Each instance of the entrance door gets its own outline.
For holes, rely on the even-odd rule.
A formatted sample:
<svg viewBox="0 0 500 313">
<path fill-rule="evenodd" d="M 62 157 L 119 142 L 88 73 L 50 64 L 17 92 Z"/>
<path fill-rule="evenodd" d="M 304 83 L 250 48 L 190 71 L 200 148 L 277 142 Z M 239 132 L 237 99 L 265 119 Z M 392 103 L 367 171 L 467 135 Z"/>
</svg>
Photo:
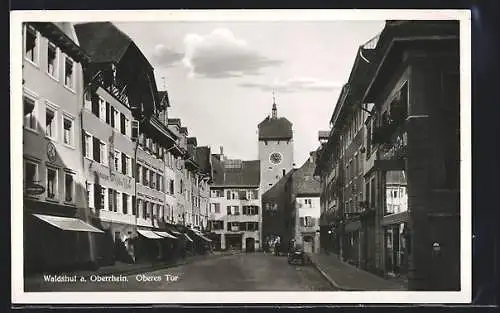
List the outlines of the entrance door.
<svg viewBox="0 0 500 313">
<path fill-rule="evenodd" d="M 304 251 L 307 253 L 313 253 L 314 249 L 314 244 L 313 237 L 311 236 L 304 236 L 303 239 Z"/>
<path fill-rule="evenodd" d="M 246 252 L 255 252 L 255 239 L 253 238 L 246 238 Z"/>
</svg>

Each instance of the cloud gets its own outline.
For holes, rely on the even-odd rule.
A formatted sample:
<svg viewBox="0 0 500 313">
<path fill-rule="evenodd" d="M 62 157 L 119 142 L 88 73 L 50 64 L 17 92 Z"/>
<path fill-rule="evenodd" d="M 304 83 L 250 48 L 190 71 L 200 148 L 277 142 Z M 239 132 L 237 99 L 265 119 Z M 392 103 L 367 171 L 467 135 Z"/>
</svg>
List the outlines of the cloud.
<svg viewBox="0 0 500 313">
<path fill-rule="evenodd" d="M 177 63 L 182 60 L 184 54 L 173 50 L 166 47 L 162 44 L 159 44 L 155 46 L 155 50 L 152 57 L 153 62 L 158 65 L 165 67 L 169 67 L 173 66 Z"/>
<path fill-rule="evenodd" d="M 263 91 L 269 91 L 274 89 L 279 92 L 286 93 L 296 92 L 303 91 L 332 91 L 342 87 L 342 84 L 336 82 L 319 80 L 319 79 L 303 77 L 298 77 L 282 81 L 276 80 L 272 83 L 241 83 L 240 86 L 247 88 L 255 88 L 260 89 Z"/>
<path fill-rule="evenodd" d="M 182 62 L 190 71 L 190 77 L 197 76 L 213 78 L 239 77 L 247 75 L 259 75 L 262 68 L 281 65 L 282 61 L 272 59 L 262 55 L 254 49 L 250 48 L 246 41 L 236 38 L 231 31 L 227 29 L 220 28 L 214 30 L 208 35 L 189 34 L 184 37 L 185 53 Z"/>
</svg>

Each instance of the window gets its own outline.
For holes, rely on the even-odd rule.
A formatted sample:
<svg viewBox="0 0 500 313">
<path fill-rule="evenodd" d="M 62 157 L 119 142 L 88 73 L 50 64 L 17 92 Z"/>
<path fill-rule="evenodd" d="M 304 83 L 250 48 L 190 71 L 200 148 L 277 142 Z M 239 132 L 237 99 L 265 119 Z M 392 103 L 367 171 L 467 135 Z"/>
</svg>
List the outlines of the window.
<svg viewBox="0 0 500 313">
<path fill-rule="evenodd" d="M 112 108 L 109 102 L 105 102 L 104 107 L 105 105 L 105 122 L 108 124 L 110 124 L 110 120 L 111 112 Z"/>
<path fill-rule="evenodd" d="M 94 185 L 94 191 L 95 199 L 99 200 L 94 204 L 97 206 L 96 209 L 101 209 L 105 210 L 106 208 L 106 188 L 99 185 Z"/>
<path fill-rule="evenodd" d="M 125 175 L 127 175 L 128 171 L 128 162 L 126 154 L 122 153 L 121 154 L 121 172 Z"/>
<path fill-rule="evenodd" d="M 120 128 L 120 114 L 116 108 L 114 108 L 113 111 L 113 116 L 114 114 L 112 125 L 113 129 L 114 127 L 118 132 Z"/>
<path fill-rule="evenodd" d="M 174 188 L 174 180 L 170 180 L 169 184 L 170 186 L 169 185 L 170 194 L 173 195 L 175 191 Z"/>
<path fill-rule="evenodd" d="M 65 201 L 71 203 L 74 201 L 74 179 L 73 174 L 69 173 L 65 173 Z"/>
<path fill-rule="evenodd" d="M 149 186 L 150 188 L 155 189 L 155 172 L 151 170 L 149 172 L 149 184 L 150 182 Z"/>
<path fill-rule="evenodd" d="M 58 53 L 57 48 L 53 43 L 49 42 L 48 45 L 48 52 L 47 73 L 52 77 L 57 79 L 58 69 Z"/>
<path fill-rule="evenodd" d="M 116 171 L 120 171 L 121 163 L 121 153 L 119 151 L 115 150 L 114 152 L 113 163 L 115 172 Z"/>
<path fill-rule="evenodd" d="M 144 203 L 143 205 L 143 200 L 141 199 L 137 199 L 137 217 L 140 218 L 145 216 L 144 213 L 143 207 Z"/>
<path fill-rule="evenodd" d="M 160 174 L 156 174 L 156 190 L 160 191 L 162 188 L 162 183 L 161 185 L 162 177 Z"/>
<path fill-rule="evenodd" d="M 228 189 L 227 194 L 227 200 L 231 200 L 231 193 Z"/>
<path fill-rule="evenodd" d="M 25 161 L 24 176 L 24 183 L 25 187 L 31 185 L 35 183 L 38 183 L 38 164 L 29 161 Z"/>
<path fill-rule="evenodd" d="M 115 207 L 117 200 L 116 202 L 115 196 L 116 194 L 114 190 L 110 188 L 108 190 L 108 210 L 111 211 L 115 211 Z"/>
<path fill-rule="evenodd" d="M 36 101 L 33 99 L 25 95 L 23 96 L 24 114 L 24 127 L 34 130 L 36 130 L 36 124 L 35 107 Z"/>
<path fill-rule="evenodd" d="M 47 182 L 46 181 L 47 189 L 47 197 L 50 199 L 56 199 L 57 195 L 58 176 L 58 172 L 57 169 L 49 168 L 47 168 L 47 176 L 46 174 Z"/>
<path fill-rule="evenodd" d="M 312 200 L 310 199 L 305 199 L 304 202 L 306 207 L 312 208 Z"/>
<path fill-rule="evenodd" d="M 142 172 L 143 184 L 144 186 L 148 186 L 148 170 L 147 168 L 143 166 L 142 168 Z"/>
<path fill-rule="evenodd" d="M 127 118 L 125 118 L 125 134 L 127 137 L 131 137 L 131 121 Z"/>
<path fill-rule="evenodd" d="M 140 182 L 142 177 L 142 168 L 140 164 L 136 163 L 136 182 Z"/>
<path fill-rule="evenodd" d="M 99 148 L 98 150 L 100 163 L 104 165 L 107 165 L 107 159 L 108 161 L 106 145 L 104 142 L 100 141 L 99 142 Z"/>
<path fill-rule="evenodd" d="M 120 116 L 120 132 L 124 135 L 126 135 L 127 131 L 126 130 L 127 126 L 126 128 L 126 120 L 125 115 L 121 113 Z"/>
<path fill-rule="evenodd" d="M 74 89 L 74 63 L 72 59 L 67 56 L 65 58 L 65 65 L 64 69 L 65 69 L 64 81 L 64 85 L 69 88 L 72 89 Z"/>
<path fill-rule="evenodd" d="M 87 133 L 84 133 L 84 156 L 88 158 L 92 158 L 93 152 L 92 153 L 93 147 L 92 140 L 92 136 Z"/>
<path fill-rule="evenodd" d="M 46 136 L 50 138 L 55 138 L 56 136 L 56 128 L 55 130 L 56 121 L 55 114 L 56 116 L 55 110 L 49 109 L 51 108 L 46 108 L 46 112 L 45 119 L 46 117 L 45 123 L 46 129 Z"/>
<path fill-rule="evenodd" d="M 227 208 L 227 215 L 231 215 L 231 206 L 227 206 L 226 210 Z"/>
<path fill-rule="evenodd" d="M 73 146 L 73 120 L 67 117 L 64 117 L 63 120 L 64 141 L 64 144 L 71 146 Z"/>
<path fill-rule="evenodd" d="M 146 213 L 145 217 L 146 219 L 150 219 L 151 217 L 151 203 L 146 201 L 145 200 Z"/>
<path fill-rule="evenodd" d="M 87 110 L 92 111 L 93 111 L 92 104 L 92 95 L 90 91 L 86 91 L 84 94 L 84 105 Z"/>
<path fill-rule="evenodd" d="M 38 33 L 33 26 L 29 25 L 26 27 L 25 42 L 25 58 L 32 62 L 36 64 L 38 63 L 39 38 Z"/>
<path fill-rule="evenodd" d="M 123 193 L 122 194 L 122 210 L 123 214 L 128 214 L 128 206 L 129 196 L 127 194 Z"/>
<path fill-rule="evenodd" d="M 93 208 L 95 207 L 94 198 L 94 185 L 91 183 L 86 183 L 86 189 L 87 203 L 89 208 Z"/>
</svg>

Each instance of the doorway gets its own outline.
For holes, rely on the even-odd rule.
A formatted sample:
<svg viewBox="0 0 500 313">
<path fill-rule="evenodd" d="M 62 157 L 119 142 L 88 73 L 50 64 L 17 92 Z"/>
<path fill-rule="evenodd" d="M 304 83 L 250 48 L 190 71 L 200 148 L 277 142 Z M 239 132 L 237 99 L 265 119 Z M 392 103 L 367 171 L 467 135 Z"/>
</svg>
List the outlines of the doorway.
<svg viewBox="0 0 500 313">
<path fill-rule="evenodd" d="M 246 238 L 246 242 L 245 240 L 246 246 L 246 252 L 255 252 L 255 239 L 253 238 Z"/>
<path fill-rule="evenodd" d="M 314 241 L 312 236 L 311 236 L 308 235 L 303 237 L 303 242 L 304 252 L 309 253 L 313 253 L 314 249 Z"/>
</svg>

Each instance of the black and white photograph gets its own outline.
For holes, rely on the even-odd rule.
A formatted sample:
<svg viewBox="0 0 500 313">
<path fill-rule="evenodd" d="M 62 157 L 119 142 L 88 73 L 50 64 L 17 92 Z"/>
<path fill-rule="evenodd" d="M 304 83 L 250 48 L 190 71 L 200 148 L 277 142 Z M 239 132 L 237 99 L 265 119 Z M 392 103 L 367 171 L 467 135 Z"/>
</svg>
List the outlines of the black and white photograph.
<svg viewBox="0 0 500 313">
<path fill-rule="evenodd" d="M 12 204 L 12 301 L 26 303 L 265 303 L 465 303 L 471 300 L 471 257 L 470 12 L 463 10 L 326 10 L 160 11 L 11 11 L 11 114 Z"/>
</svg>

